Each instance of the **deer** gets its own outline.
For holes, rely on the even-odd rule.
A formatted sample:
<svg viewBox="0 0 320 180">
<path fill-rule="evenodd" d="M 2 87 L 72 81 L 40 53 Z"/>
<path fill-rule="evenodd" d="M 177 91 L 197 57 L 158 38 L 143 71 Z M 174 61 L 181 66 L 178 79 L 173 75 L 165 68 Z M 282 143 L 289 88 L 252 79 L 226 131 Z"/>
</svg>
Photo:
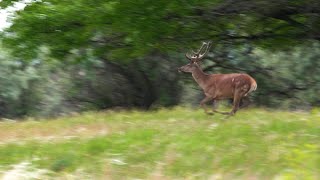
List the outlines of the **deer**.
<svg viewBox="0 0 320 180">
<path fill-rule="evenodd" d="M 254 78 L 247 74 L 243 73 L 217 74 L 208 74 L 204 72 L 201 68 L 199 64 L 208 52 L 211 46 L 211 42 L 203 42 L 201 47 L 196 52 L 192 50 L 184 55 L 189 61 L 189 63 L 177 69 L 180 72 L 191 73 L 193 77 L 196 82 L 204 92 L 205 98 L 200 102 L 200 106 L 204 109 L 205 113 L 209 114 L 213 114 L 214 112 L 223 114 L 228 115 L 234 115 L 238 111 L 240 102 L 242 98 L 247 97 L 249 94 L 257 89 L 257 84 Z M 205 104 L 211 101 L 215 104 L 216 100 L 222 100 L 224 99 L 233 99 L 233 104 L 231 112 L 221 112 L 216 110 L 215 105 L 211 112 L 208 111 Z"/>
</svg>

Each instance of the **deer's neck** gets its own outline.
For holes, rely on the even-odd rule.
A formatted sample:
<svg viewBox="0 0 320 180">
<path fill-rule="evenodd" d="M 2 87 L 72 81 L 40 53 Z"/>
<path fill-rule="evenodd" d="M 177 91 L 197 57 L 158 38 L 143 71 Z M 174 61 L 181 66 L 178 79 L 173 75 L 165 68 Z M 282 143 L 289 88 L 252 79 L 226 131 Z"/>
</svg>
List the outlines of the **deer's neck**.
<svg viewBox="0 0 320 180">
<path fill-rule="evenodd" d="M 205 89 L 206 83 L 208 76 L 208 74 L 204 73 L 201 68 L 197 68 L 196 70 L 192 72 L 192 75 L 195 80 L 202 89 Z"/>
</svg>

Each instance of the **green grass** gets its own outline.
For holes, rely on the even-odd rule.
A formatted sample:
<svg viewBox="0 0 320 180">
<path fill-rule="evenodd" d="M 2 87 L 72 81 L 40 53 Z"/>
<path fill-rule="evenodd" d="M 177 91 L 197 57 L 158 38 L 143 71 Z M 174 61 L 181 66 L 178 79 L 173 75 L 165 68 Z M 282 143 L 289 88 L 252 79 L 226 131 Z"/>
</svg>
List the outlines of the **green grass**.
<svg viewBox="0 0 320 180">
<path fill-rule="evenodd" d="M 202 110 L 198 110 L 177 107 L 173 109 L 164 109 L 148 112 L 137 111 L 117 112 L 113 111 L 97 112 L 91 112 L 57 119 L 37 120 L 30 119 L 22 122 L 0 122 L 0 169 L 4 173 L 12 169 L 12 165 L 31 161 L 33 168 L 49 169 L 48 178 L 64 178 L 70 174 L 79 179 L 187 179 L 208 179 L 212 178 L 231 179 L 320 179 L 320 109 L 315 109 L 310 112 L 287 112 L 259 109 L 249 109 L 241 110 L 234 116 L 227 119 L 218 114 L 211 116 L 205 115 Z"/>
</svg>

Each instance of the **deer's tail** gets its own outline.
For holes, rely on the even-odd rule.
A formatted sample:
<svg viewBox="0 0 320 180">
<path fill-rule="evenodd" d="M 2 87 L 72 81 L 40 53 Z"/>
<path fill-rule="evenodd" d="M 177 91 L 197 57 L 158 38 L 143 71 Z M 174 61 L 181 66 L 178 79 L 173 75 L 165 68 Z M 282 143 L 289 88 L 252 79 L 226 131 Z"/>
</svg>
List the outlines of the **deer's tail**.
<svg viewBox="0 0 320 180">
<path fill-rule="evenodd" d="M 257 83 L 256 82 L 252 77 L 251 81 L 251 85 L 249 91 L 244 95 L 246 96 L 253 91 L 255 91 L 257 88 Z"/>
</svg>

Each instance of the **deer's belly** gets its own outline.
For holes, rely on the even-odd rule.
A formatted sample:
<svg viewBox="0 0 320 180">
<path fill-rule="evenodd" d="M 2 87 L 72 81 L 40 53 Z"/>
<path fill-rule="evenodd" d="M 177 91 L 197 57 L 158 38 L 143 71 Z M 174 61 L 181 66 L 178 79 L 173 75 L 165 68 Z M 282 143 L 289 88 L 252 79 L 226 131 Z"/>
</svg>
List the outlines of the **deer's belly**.
<svg viewBox="0 0 320 180">
<path fill-rule="evenodd" d="M 206 96 L 211 97 L 218 100 L 223 99 L 233 98 L 233 94 L 235 94 L 231 91 L 229 92 L 223 91 L 225 92 L 215 91 L 213 92 L 205 92 L 205 94 Z"/>
</svg>

